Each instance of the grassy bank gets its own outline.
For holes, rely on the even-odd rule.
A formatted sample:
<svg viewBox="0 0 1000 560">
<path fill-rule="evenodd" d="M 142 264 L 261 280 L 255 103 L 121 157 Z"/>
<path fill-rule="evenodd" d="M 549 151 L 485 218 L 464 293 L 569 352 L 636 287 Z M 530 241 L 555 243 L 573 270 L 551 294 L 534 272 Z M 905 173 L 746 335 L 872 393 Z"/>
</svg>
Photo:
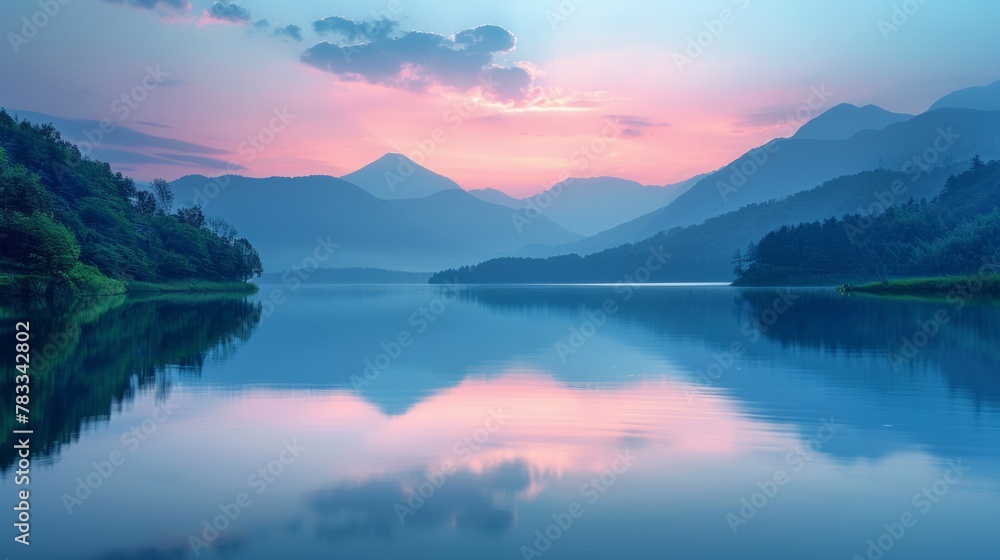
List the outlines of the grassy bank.
<svg viewBox="0 0 1000 560">
<path fill-rule="evenodd" d="M 1000 275 L 984 275 L 896 279 L 885 282 L 877 282 L 858 285 L 844 284 L 840 286 L 840 292 L 845 293 L 860 293 L 884 295 L 944 296 L 955 295 L 959 296 L 984 297 L 1000 298 Z"/>
<path fill-rule="evenodd" d="M 127 293 L 208 293 L 215 292 L 238 293 L 257 293 L 258 285 L 247 282 L 230 282 L 199 280 L 186 280 L 166 283 L 154 283 L 129 281 L 125 283 L 125 289 Z"/>
<path fill-rule="evenodd" d="M 240 282 L 226 282 L 202 280 L 190 280 L 161 283 L 155 283 L 113 280 L 102 275 L 94 269 L 65 279 L 58 279 L 42 276 L 11 274 L 0 274 L 0 300 L 13 300 L 55 298 L 59 299 L 145 293 L 255 293 L 258 289 L 256 284 Z"/>
</svg>

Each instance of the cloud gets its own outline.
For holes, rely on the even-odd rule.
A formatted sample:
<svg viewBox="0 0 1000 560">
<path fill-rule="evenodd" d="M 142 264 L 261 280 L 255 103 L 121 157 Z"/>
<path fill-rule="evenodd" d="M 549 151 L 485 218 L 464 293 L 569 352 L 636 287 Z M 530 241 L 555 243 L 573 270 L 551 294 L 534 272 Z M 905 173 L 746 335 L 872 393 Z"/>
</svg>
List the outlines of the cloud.
<svg viewBox="0 0 1000 560">
<path fill-rule="evenodd" d="M 665 127 L 670 127 L 669 123 L 650 120 L 644 117 L 629 115 L 609 115 L 605 118 L 614 119 L 619 126 L 623 128 L 622 135 L 629 138 L 638 138 L 643 136 L 645 130 L 650 128 Z"/>
<path fill-rule="evenodd" d="M 247 9 L 234 3 L 222 1 L 217 1 L 204 13 L 208 17 L 217 21 L 239 24 L 245 24 L 251 22 L 251 14 Z"/>
<path fill-rule="evenodd" d="M 484 25 L 461 31 L 450 37 L 432 33 L 415 31 L 396 33 L 396 23 L 378 20 L 374 23 L 355 22 L 346 18 L 332 17 L 314 22 L 314 28 L 323 33 L 336 36 L 340 41 L 324 41 L 305 51 L 300 59 L 305 63 L 334 74 L 344 81 L 359 81 L 412 91 L 425 91 L 433 86 L 462 91 L 479 88 L 487 95 L 501 101 L 523 101 L 528 95 L 538 70 L 525 62 L 505 67 L 494 64 L 495 57 L 514 51 L 517 39 L 511 32 L 497 25 Z"/>
<path fill-rule="evenodd" d="M 189 0 L 104 0 L 105 2 L 113 4 L 125 4 L 129 6 L 142 9 L 153 10 L 164 8 L 180 13 L 189 11 L 191 7 Z"/>
<path fill-rule="evenodd" d="M 285 26 L 276 28 L 271 35 L 286 37 L 296 41 L 302 41 L 303 39 L 301 26 L 290 24 Z"/>
<path fill-rule="evenodd" d="M 666 127 L 670 126 L 670 123 L 653 121 L 643 117 L 628 115 L 608 115 L 608 118 L 614 119 L 621 125 L 635 128 Z"/>
<path fill-rule="evenodd" d="M 356 43 L 377 38 L 385 38 L 395 33 L 398 29 L 398 22 L 384 18 L 364 22 L 360 22 L 340 16 L 331 16 L 313 22 L 313 28 L 318 34 L 331 36 L 345 43 Z"/>
</svg>

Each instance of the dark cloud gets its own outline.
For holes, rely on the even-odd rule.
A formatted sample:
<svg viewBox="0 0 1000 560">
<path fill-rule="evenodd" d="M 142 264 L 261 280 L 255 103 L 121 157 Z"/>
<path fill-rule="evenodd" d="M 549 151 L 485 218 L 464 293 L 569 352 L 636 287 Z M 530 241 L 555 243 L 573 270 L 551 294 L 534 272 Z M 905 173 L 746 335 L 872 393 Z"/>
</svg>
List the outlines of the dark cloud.
<svg viewBox="0 0 1000 560">
<path fill-rule="evenodd" d="M 651 120 L 644 117 L 629 115 L 608 115 L 607 118 L 612 119 L 622 128 L 622 136 L 629 138 L 637 138 L 641 137 L 646 129 L 658 127 L 667 127 L 671 124 L 664 122 L 660 122 Z"/>
<path fill-rule="evenodd" d="M 609 115 L 608 118 L 615 119 L 620 125 L 628 127 L 637 128 L 662 127 L 666 127 L 670 126 L 670 123 L 653 121 L 643 117 L 628 115 Z"/>
<path fill-rule="evenodd" d="M 260 19 L 254 23 L 254 27 L 259 28 L 257 29 L 265 28 L 269 27 L 271 25 L 270 22 L 266 19 Z"/>
<path fill-rule="evenodd" d="M 189 0 L 104 0 L 105 2 L 113 4 L 125 4 L 137 8 L 152 10 L 163 7 L 168 8 L 177 12 L 187 12 L 191 7 Z"/>
<path fill-rule="evenodd" d="M 495 56 L 513 51 L 517 38 L 509 31 L 497 25 L 485 25 L 465 30 L 449 37 L 431 33 L 414 31 L 398 34 L 381 22 L 374 27 L 380 33 L 368 34 L 373 26 L 341 18 L 327 18 L 314 23 L 327 34 L 338 34 L 342 41 L 320 43 L 307 50 L 301 57 L 303 62 L 337 75 L 345 80 L 359 80 L 412 91 L 422 91 L 433 85 L 462 90 L 480 87 L 502 100 L 522 100 L 533 81 L 533 75 L 522 66 L 501 67 L 494 64 Z M 363 41 L 357 42 L 363 32 Z"/>
<path fill-rule="evenodd" d="M 331 16 L 316 21 L 312 24 L 315 31 L 322 35 L 328 35 L 343 43 L 351 43 L 366 42 L 371 39 L 385 38 L 396 33 L 398 29 L 398 22 L 384 18 L 363 22 L 356 21 L 340 16 Z"/>
<path fill-rule="evenodd" d="M 212 5 L 208 11 L 211 17 L 217 20 L 240 24 L 250 23 L 251 17 L 250 11 L 234 3 L 222 1 L 217 1 Z"/>
<path fill-rule="evenodd" d="M 279 27 L 274 30 L 272 35 L 286 37 L 296 41 L 303 41 L 302 30 L 298 25 L 291 24 L 285 26 Z"/>
</svg>

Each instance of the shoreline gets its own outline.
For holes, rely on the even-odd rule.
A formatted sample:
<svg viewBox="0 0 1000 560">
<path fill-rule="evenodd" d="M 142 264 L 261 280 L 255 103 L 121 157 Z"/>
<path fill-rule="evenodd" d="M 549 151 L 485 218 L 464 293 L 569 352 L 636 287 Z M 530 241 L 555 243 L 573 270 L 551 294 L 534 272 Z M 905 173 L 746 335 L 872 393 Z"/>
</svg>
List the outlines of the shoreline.
<svg viewBox="0 0 1000 560">
<path fill-rule="evenodd" d="M 838 291 L 844 295 L 856 293 L 884 296 L 960 297 L 967 298 L 1000 298 L 1000 273 L 991 275 L 972 275 L 937 277 L 926 277 L 895 279 L 884 282 L 872 282 L 858 285 L 842 284 L 838 285 Z"/>
<path fill-rule="evenodd" d="M 76 286 L 65 284 L 54 287 L 52 278 L 15 274 L 1 274 L 0 279 L 0 301 L 33 300 L 56 298 L 79 299 L 91 297 L 104 297 L 139 294 L 204 293 L 237 293 L 254 294 L 260 289 L 257 284 L 249 282 L 215 281 L 209 280 L 187 280 L 164 282 L 119 281 L 105 278 L 105 282 L 82 289 Z"/>
</svg>

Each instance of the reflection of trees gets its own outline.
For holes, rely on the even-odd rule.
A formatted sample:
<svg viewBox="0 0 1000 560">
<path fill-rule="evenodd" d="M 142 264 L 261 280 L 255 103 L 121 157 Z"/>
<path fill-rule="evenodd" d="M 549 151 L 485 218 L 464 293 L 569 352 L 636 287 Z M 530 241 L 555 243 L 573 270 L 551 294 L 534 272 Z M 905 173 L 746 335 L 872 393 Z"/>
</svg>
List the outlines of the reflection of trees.
<svg viewBox="0 0 1000 560">
<path fill-rule="evenodd" d="M 843 355 L 866 355 L 892 372 L 887 353 L 900 351 L 904 337 L 911 339 L 920 328 L 919 322 L 931 320 L 939 309 L 945 309 L 951 319 L 910 362 L 913 367 L 930 366 L 941 369 L 952 387 L 965 389 L 974 398 L 1000 404 L 1000 347 L 996 343 L 1000 330 L 1000 306 L 970 304 L 959 310 L 946 301 L 858 296 L 842 297 L 831 288 L 792 291 L 799 298 L 770 325 L 760 328 L 764 338 L 782 346 L 810 350 L 833 360 Z M 620 308 L 612 320 L 656 335 L 704 341 L 710 347 L 727 348 L 732 341 L 748 342 L 746 326 L 774 309 L 777 294 L 774 289 L 637 288 L 627 302 L 621 289 L 534 287 L 471 287 L 462 293 L 462 297 L 502 313 L 525 314 L 557 311 L 582 319 L 584 311 L 600 309 L 605 300 L 612 299 Z"/>
<path fill-rule="evenodd" d="M 0 340 L 14 341 L 14 322 L 24 320 L 31 321 L 30 411 L 33 455 L 40 456 L 53 455 L 63 445 L 75 441 L 87 424 L 109 420 L 113 412 L 145 390 L 156 390 L 158 398 L 167 398 L 170 388 L 169 368 L 188 374 L 199 375 L 203 364 L 210 357 L 225 358 L 251 336 L 261 317 L 260 303 L 252 303 L 241 297 L 191 296 L 144 298 L 95 298 L 79 301 L 65 308 L 0 309 Z M 15 460 L 10 439 L 14 420 L 12 412 L 0 416 L 0 469 L 7 470 Z M 14 375 L 5 375 L 0 381 L 0 394 L 14 395 Z M 0 344 L 0 363 L 13 364 L 12 344 Z"/>
<path fill-rule="evenodd" d="M 932 331 L 935 314 L 944 309 L 948 319 L 909 362 L 907 369 L 927 365 L 940 368 L 951 387 L 965 389 L 976 399 L 983 399 L 1000 405 L 1000 347 L 996 343 L 1000 330 L 1000 306 L 970 304 L 961 309 L 943 300 L 905 299 L 863 296 L 845 297 L 830 295 L 822 297 L 811 297 L 804 303 L 793 306 L 765 331 L 764 336 L 785 345 L 815 349 L 830 353 L 845 352 L 858 353 L 869 351 L 888 358 L 889 352 L 900 353 L 905 339 L 913 340 L 924 323 Z M 739 293 L 748 316 L 758 317 L 773 304 L 774 294 L 767 290 L 746 290 Z"/>
</svg>

